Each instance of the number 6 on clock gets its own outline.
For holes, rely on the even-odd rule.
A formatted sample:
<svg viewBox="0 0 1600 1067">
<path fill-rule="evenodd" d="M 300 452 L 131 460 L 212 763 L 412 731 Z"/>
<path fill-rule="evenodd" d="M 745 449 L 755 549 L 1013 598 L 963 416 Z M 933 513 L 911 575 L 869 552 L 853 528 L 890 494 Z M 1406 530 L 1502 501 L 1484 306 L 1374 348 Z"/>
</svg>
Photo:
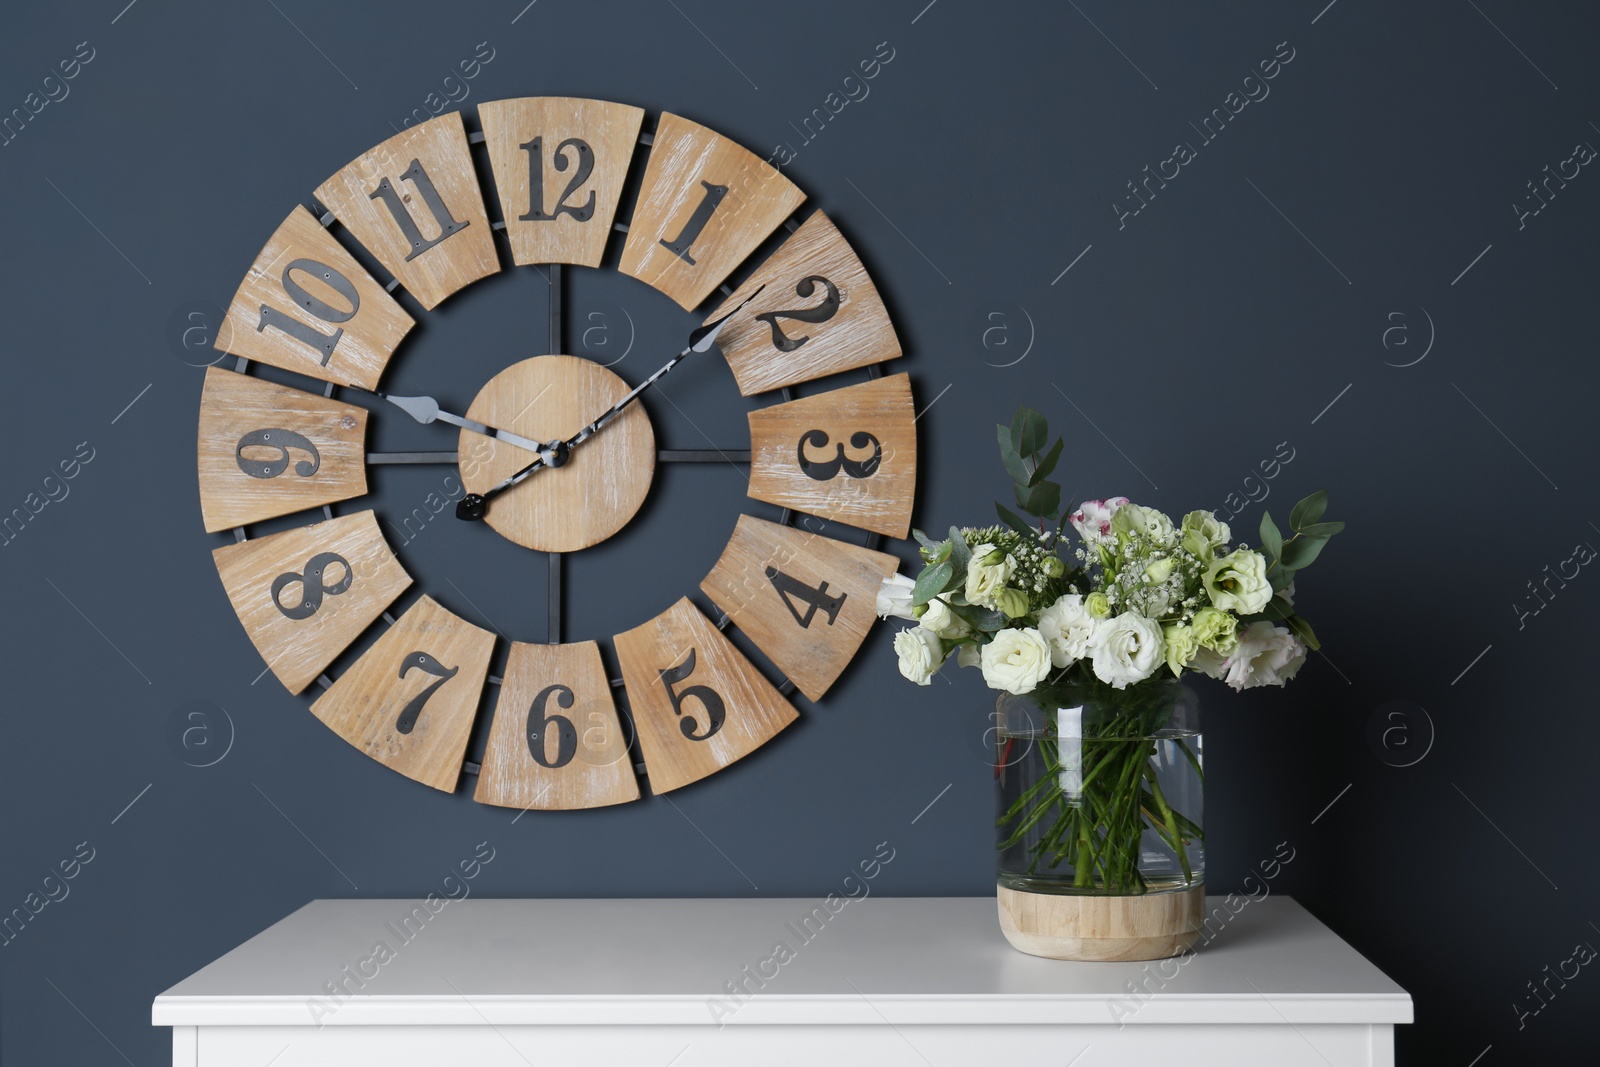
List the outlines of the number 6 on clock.
<svg viewBox="0 0 1600 1067">
<path fill-rule="evenodd" d="M 512 643 L 474 796 L 477 802 L 525 810 L 532 808 L 547 810 L 587 808 L 630 802 L 641 795 L 597 644 L 593 641 L 565 644 Z"/>
</svg>

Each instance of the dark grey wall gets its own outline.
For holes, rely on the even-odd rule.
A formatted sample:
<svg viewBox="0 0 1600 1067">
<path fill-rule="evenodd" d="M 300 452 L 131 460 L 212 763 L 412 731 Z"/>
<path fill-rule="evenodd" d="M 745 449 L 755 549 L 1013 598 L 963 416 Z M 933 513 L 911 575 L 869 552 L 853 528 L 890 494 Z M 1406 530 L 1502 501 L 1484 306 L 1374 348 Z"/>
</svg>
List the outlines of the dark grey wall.
<svg viewBox="0 0 1600 1067">
<path fill-rule="evenodd" d="M 81 446 L 93 460 L 4 548 L 6 723 L 0 913 L 22 905 L 84 841 L 94 857 L 0 953 L 0 1052 L 7 1063 L 162 1062 L 167 1034 L 148 1027 L 150 997 L 312 897 L 426 893 L 483 840 L 497 851 L 475 888 L 490 895 L 822 895 L 883 840 L 897 850 L 878 892 L 979 895 L 992 889 L 985 689 L 970 675 L 915 691 L 895 676 L 885 626 L 828 700 L 766 750 L 695 788 L 612 811 L 523 816 L 424 790 L 358 755 L 262 671 L 222 594 L 199 526 L 193 452 L 200 379 L 172 324 L 226 301 L 268 233 L 323 178 L 396 126 L 484 41 L 493 52 L 465 103 L 534 93 L 597 96 L 682 112 L 766 153 L 785 141 L 799 150 L 787 171 L 849 233 L 892 303 L 922 406 L 921 524 L 986 521 L 1004 476 L 992 456 L 992 423 L 1027 400 L 1068 436 L 1067 489 L 1077 497 L 1125 493 L 1177 513 L 1262 489 L 1257 467 L 1287 441 L 1295 459 L 1265 485 L 1273 511 L 1322 486 L 1349 525 L 1299 590 L 1327 645 L 1289 690 L 1240 695 L 1207 686 L 1211 885 L 1228 890 L 1286 840 L 1296 853 L 1274 887 L 1292 894 L 1414 993 L 1419 1021 L 1401 1034 L 1402 1062 L 1511 1063 L 1582 1047 L 1592 976 L 1549 985 L 1542 1010 L 1528 990 L 1597 934 L 1584 888 L 1595 873 L 1589 775 L 1593 576 L 1550 581 L 1537 615 L 1527 586 L 1596 542 L 1591 301 L 1600 180 L 1581 167 L 1536 216 L 1527 186 L 1599 138 L 1591 14 L 1493 1 L 1413 3 L 1080 4 L 616 2 L 330 5 L 106 0 L 8 11 L 0 49 L 0 111 L 19 106 L 85 40 L 94 57 L 0 153 L 5 321 L 0 512 L 20 506 Z M 704 575 L 745 502 L 740 472 L 717 466 L 663 472 L 640 527 L 570 567 L 572 636 L 600 637 L 660 610 Z M 394 365 L 394 384 L 464 403 L 492 369 L 544 349 L 544 284 L 522 269 L 481 284 L 430 315 Z M 408 568 L 452 609 L 525 640 L 543 640 L 540 562 L 444 519 L 399 549 Z M 692 319 L 632 280 L 575 271 L 569 314 L 638 324 L 622 374 L 636 378 L 673 349 Z M 720 364 L 687 367 L 650 411 L 668 445 L 741 444 L 744 406 Z M 793 130 L 882 41 L 895 58 L 809 145 Z M 1194 128 L 1265 60 L 1292 53 L 1275 78 L 1208 144 Z M 443 479 L 440 468 L 381 473 L 377 506 L 406 513 Z M 208 709 L 222 760 L 205 768 L 171 736 L 192 701 Z M 1125 184 L 1161 166 L 1181 140 L 1197 154 L 1136 216 Z M 382 447 L 449 448 L 449 435 L 379 417 Z M 1235 521 L 1253 535 L 1260 503 Z"/>
</svg>

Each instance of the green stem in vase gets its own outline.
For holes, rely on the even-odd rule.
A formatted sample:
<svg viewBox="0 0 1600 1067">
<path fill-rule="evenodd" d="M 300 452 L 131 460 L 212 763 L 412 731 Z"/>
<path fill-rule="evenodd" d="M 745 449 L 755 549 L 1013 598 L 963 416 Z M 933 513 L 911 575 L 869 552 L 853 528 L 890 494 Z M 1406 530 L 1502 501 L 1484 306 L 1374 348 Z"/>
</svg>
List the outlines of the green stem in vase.
<svg viewBox="0 0 1600 1067">
<path fill-rule="evenodd" d="M 1051 828 L 1030 850 L 1033 854 L 1027 873 L 1031 875 L 1035 874 L 1041 861 L 1045 860 L 1047 853 L 1056 848 L 1061 838 L 1072 830 L 1077 813 L 1072 807 L 1066 806 Z M 1047 866 L 1054 867 L 1059 861 L 1059 857 L 1049 862 Z"/>
<path fill-rule="evenodd" d="M 1174 812 L 1166 800 L 1153 765 L 1147 765 L 1146 775 L 1150 788 L 1152 798 L 1161 814 L 1169 837 L 1169 842 L 1176 851 L 1185 876 L 1186 883 L 1193 883 L 1193 875 L 1188 858 L 1186 849 L 1178 833 Z"/>
<path fill-rule="evenodd" d="M 1038 805 L 999 848 L 1003 849 L 1008 848 L 1020 842 L 1027 832 L 1034 825 L 1054 806 L 1055 800 L 1053 798 Z"/>
<path fill-rule="evenodd" d="M 1090 841 L 1090 831 L 1087 819 L 1079 818 L 1078 823 L 1079 838 L 1077 858 L 1075 862 L 1074 888 L 1092 888 L 1092 867 L 1094 863 L 1093 853 Z"/>
<path fill-rule="evenodd" d="M 1179 737 L 1175 739 L 1177 745 L 1194 769 L 1197 777 L 1203 785 L 1204 779 L 1204 771 L 1200 760 L 1190 747 L 1185 738 Z"/>
<path fill-rule="evenodd" d="M 1048 775 L 1041 778 L 1026 789 L 1012 804 L 1005 814 L 997 820 L 997 825 L 1002 826 L 1018 816 L 1025 805 L 1036 797 L 1038 793 L 1052 788 L 1056 779 Z M 1047 759 L 1045 763 L 1048 767 L 1051 761 Z"/>
</svg>

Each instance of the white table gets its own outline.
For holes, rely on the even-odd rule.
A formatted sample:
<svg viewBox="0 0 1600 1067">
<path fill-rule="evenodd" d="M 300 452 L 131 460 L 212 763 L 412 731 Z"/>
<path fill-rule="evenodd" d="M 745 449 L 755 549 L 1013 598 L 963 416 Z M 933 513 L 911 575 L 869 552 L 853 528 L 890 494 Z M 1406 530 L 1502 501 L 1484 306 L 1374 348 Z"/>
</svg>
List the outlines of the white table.
<svg viewBox="0 0 1600 1067">
<path fill-rule="evenodd" d="M 312 902 L 154 999 L 153 1024 L 173 1027 L 175 1067 L 325 1067 L 471 1064 L 478 1067 L 779 1065 L 909 1067 L 1038 1063 L 1049 1067 L 1171 1063 L 1189 1067 L 1393 1065 L 1393 1025 L 1413 1021 L 1410 996 L 1291 899 L 1276 896 L 1248 904 L 1187 962 L 1126 964 L 1053 962 L 1015 952 L 998 930 L 994 898 L 892 898 L 871 896 L 830 912 L 819 899 L 461 900 L 431 914 L 414 900 L 324 900 Z"/>
</svg>

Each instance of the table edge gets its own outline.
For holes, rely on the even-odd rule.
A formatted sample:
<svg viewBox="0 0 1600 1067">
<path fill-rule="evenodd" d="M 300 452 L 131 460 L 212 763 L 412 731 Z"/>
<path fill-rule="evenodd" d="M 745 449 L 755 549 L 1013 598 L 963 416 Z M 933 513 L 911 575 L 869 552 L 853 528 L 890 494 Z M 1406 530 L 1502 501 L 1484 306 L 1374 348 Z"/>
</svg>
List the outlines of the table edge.
<svg viewBox="0 0 1600 1067">
<path fill-rule="evenodd" d="M 753 996 L 737 1007 L 705 996 L 541 996 L 513 995 L 352 997 L 317 1014 L 309 998 L 294 996 L 213 997 L 160 995 L 153 1003 L 152 1026 L 264 1026 L 287 1027 L 432 1025 L 554 1026 L 680 1025 L 685 1026 L 816 1025 L 1168 1024 L 1179 1023 L 1258 1024 L 1411 1024 L 1414 1016 L 1412 997 L 1402 994 L 1286 994 L 1269 997 L 1238 994 L 1163 994 L 1143 1000 L 1099 994 L 1030 994 L 975 996 L 952 994 L 858 996 L 827 994 Z M 729 1010 L 713 1012 L 714 1002 Z"/>
</svg>

